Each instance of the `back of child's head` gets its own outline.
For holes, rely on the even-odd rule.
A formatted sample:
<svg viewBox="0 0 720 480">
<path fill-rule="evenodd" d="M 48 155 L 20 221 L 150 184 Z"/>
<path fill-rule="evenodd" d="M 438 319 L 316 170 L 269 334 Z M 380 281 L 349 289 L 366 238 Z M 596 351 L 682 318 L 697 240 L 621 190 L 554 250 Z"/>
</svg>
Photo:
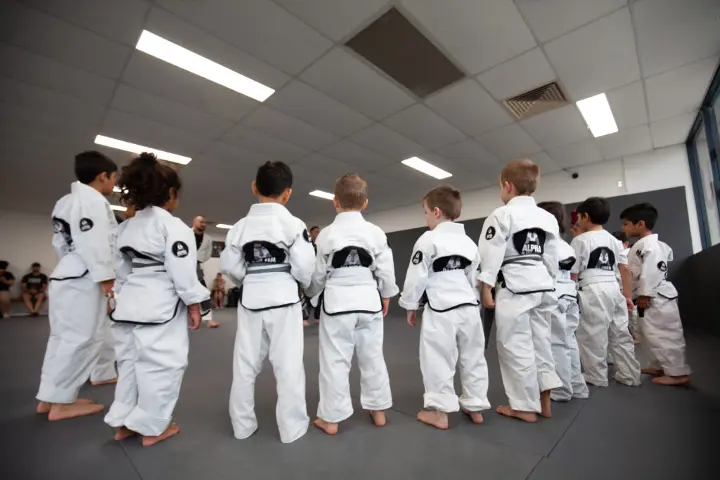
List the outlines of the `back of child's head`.
<svg viewBox="0 0 720 480">
<path fill-rule="evenodd" d="M 591 223 L 595 225 L 605 225 L 608 221 L 610 217 L 610 207 L 609 203 L 605 198 L 599 197 L 590 197 L 577 206 L 576 210 L 579 216 L 580 215 L 588 214 L 587 215 Z"/>
<path fill-rule="evenodd" d="M 128 164 L 122 168 L 121 176 L 118 183 L 122 190 L 121 197 L 123 204 L 132 205 L 137 211 L 150 206 L 163 207 L 171 198 L 171 188 L 177 195 L 182 185 L 178 174 L 172 167 L 158 162 L 154 154 L 150 153 L 142 153 Z"/>
<path fill-rule="evenodd" d="M 540 174 L 540 167 L 529 159 L 523 159 L 508 163 L 501 172 L 500 178 L 502 185 L 506 182 L 514 186 L 518 195 L 532 195 L 536 190 L 539 182 Z"/>
<path fill-rule="evenodd" d="M 117 172 L 118 168 L 114 161 L 102 153 L 95 151 L 87 151 L 76 155 L 74 169 L 77 180 L 86 185 L 92 183 L 100 174 L 106 173 L 109 177 L 112 173 Z"/>
<path fill-rule="evenodd" d="M 348 210 L 361 210 L 365 205 L 368 198 L 368 183 L 358 174 L 350 173 L 341 176 L 335 181 L 334 192 L 335 198 L 340 208 Z"/>
<path fill-rule="evenodd" d="M 568 217 L 567 212 L 565 207 L 562 203 L 555 201 L 538 202 L 537 206 L 547 211 L 553 215 L 556 219 L 558 223 L 560 233 L 564 234 L 568 231 L 570 226 Z"/>
<path fill-rule="evenodd" d="M 272 162 L 268 161 L 258 168 L 255 181 L 255 186 L 260 196 L 274 198 L 281 196 L 287 189 L 291 189 L 293 184 L 293 176 L 292 171 L 288 165 L 280 161 Z"/>
<path fill-rule="evenodd" d="M 0 260 L 0 270 L 4 270 L 8 268 L 9 262 L 4 260 Z"/>
<path fill-rule="evenodd" d="M 624 233 L 626 232 L 620 231 L 616 231 L 612 233 L 613 236 L 622 243 L 624 244 L 629 242 L 628 235 Z"/>
<path fill-rule="evenodd" d="M 445 218 L 454 221 L 461 215 L 462 203 L 461 193 L 456 189 L 451 186 L 445 185 L 434 188 L 424 196 L 423 201 L 429 210 L 433 210 L 437 207 Z"/>
<path fill-rule="evenodd" d="M 644 221 L 645 225 L 648 230 L 652 230 L 657 222 L 658 215 L 658 211 L 652 204 L 645 202 L 636 204 L 629 207 L 622 211 L 620 215 L 620 219 L 629 221 L 634 224 L 638 224 L 640 221 Z"/>
</svg>

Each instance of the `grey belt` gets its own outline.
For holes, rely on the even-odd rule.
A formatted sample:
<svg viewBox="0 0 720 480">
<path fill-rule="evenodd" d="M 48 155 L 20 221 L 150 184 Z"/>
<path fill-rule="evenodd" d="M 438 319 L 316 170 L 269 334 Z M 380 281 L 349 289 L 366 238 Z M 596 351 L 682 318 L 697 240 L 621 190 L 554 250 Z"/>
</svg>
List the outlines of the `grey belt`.
<svg viewBox="0 0 720 480">
<path fill-rule="evenodd" d="M 502 266 L 510 264 L 518 264 L 524 266 L 532 266 L 542 263 L 543 258 L 539 255 L 521 255 L 519 256 L 511 257 L 502 262 Z"/>
<path fill-rule="evenodd" d="M 246 274 L 275 273 L 291 273 L 291 268 L 290 264 L 285 263 L 281 264 L 270 264 L 256 263 L 252 263 L 247 265 Z"/>
</svg>

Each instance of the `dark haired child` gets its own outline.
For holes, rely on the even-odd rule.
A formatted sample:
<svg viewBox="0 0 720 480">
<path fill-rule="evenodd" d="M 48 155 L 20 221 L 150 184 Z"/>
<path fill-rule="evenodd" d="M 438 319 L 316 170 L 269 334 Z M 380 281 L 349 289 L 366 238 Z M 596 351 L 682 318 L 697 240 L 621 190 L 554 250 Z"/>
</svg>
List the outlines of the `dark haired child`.
<svg viewBox="0 0 720 480">
<path fill-rule="evenodd" d="M 422 200 L 426 223 L 429 228 L 415 243 L 399 304 L 407 310 L 407 323 L 414 327 L 418 310 L 422 302 L 426 301 L 422 317 L 419 357 L 424 386 L 423 410 L 417 415 L 418 420 L 440 429 L 448 429 L 448 413 L 462 409 L 476 425 L 483 422 L 482 411 L 491 408 L 487 397 L 488 373 L 485 355 L 485 338 L 480 312 L 477 274 L 480 258 L 476 244 L 466 234 L 463 224 L 453 222 L 460 216 L 462 205 L 460 192 L 449 186 L 441 186 L 430 191 Z M 462 395 L 458 398 L 453 384 L 457 367 L 461 373 Z"/>
<path fill-rule="evenodd" d="M 310 283 L 315 257 L 309 234 L 304 223 L 289 212 L 285 206 L 292 193 L 293 176 L 290 167 L 281 162 L 267 162 L 258 169 L 252 185 L 253 194 L 258 198 L 258 203 L 252 205 L 247 215 L 236 223 L 228 233 L 225 246 L 220 258 L 221 271 L 230 277 L 241 290 L 238 308 L 238 329 L 235 342 L 233 377 L 230 399 L 230 415 L 235 437 L 242 440 L 251 436 L 258 428 L 254 405 L 254 385 L 265 357 L 269 356 L 276 378 L 278 395 L 276 413 L 281 441 L 286 444 L 297 440 L 306 433 L 309 425 L 305 395 L 305 374 L 303 362 L 304 340 L 300 288 L 307 289 Z"/>
<path fill-rule="evenodd" d="M 673 260 L 673 250 L 652 232 L 657 220 L 658 212 L 650 203 L 641 203 L 625 209 L 620 215 L 625 233 L 630 237 L 639 238 L 630 251 L 628 266 L 633 279 L 632 297 L 637 303 L 639 332 L 642 338 L 641 349 L 648 364 L 641 372 L 655 376 L 652 382 L 663 385 L 683 385 L 690 381 L 690 367 L 686 364 L 685 349 L 685 342 L 678 304 L 678 293 L 674 286 L 667 279 L 668 264 Z"/>
<path fill-rule="evenodd" d="M 99 152 L 89 151 L 78 154 L 75 158 L 75 172 L 77 181 L 71 184 L 71 193 L 61 198 L 54 207 L 52 217 L 54 232 L 52 242 L 60 261 L 50 276 L 48 294 L 50 300 L 49 307 L 50 335 L 42 368 L 40 386 L 36 397 L 39 401 L 36 412 L 48 415 L 49 420 L 53 421 L 99 413 L 104 407 L 84 399 L 78 399 L 79 388 L 89 379 L 103 342 L 107 318 L 107 299 L 111 297 L 115 276 L 113 253 L 117 223 L 106 197 L 112 194 L 116 179 L 117 167 L 114 162 Z"/>
<path fill-rule="evenodd" d="M 640 366 L 635 356 L 633 341 L 629 331 L 629 312 L 634 308 L 631 299 L 631 281 L 622 244 L 602 227 L 610 218 L 610 208 L 606 199 L 598 197 L 589 197 L 576 208 L 578 219 L 576 225 L 581 233 L 574 238 L 571 244 L 575 252 L 576 261 L 571 271 L 578 284 L 581 321 L 576 333 L 585 380 L 590 384 L 603 387 L 608 385 L 608 352 L 612 355 L 616 368 L 615 381 L 630 386 L 638 386 L 640 382 Z M 615 278 L 619 270 L 622 280 L 622 292 Z"/>
<path fill-rule="evenodd" d="M 171 167 L 159 163 L 152 154 L 144 153 L 123 168 L 119 184 L 124 188 L 123 199 L 135 208 L 135 215 L 119 226 L 116 253 L 117 277 L 115 288 L 115 308 L 110 312 L 119 373 L 114 401 L 104 421 L 116 429 L 115 440 L 121 440 L 137 434 L 142 435 L 142 446 L 151 446 L 178 433 L 180 428 L 171 421 L 188 361 L 188 328 L 197 329 L 201 323 L 200 303 L 210 298 L 210 293 L 199 281 L 196 274 L 196 251 L 194 235 L 188 226 L 171 214 L 178 206 L 181 183 L 177 174 Z"/>
</svg>

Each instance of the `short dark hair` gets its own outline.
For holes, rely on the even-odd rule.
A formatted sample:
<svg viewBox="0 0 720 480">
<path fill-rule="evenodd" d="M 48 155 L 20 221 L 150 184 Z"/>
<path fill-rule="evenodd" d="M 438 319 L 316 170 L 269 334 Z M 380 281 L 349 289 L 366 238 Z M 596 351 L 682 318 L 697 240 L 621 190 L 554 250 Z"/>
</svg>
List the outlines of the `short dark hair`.
<svg viewBox="0 0 720 480">
<path fill-rule="evenodd" d="M 341 208 L 350 209 L 362 209 L 368 197 L 368 184 L 359 174 L 351 173 L 343 175 L 336 180 L 334 188 L 334 194 L 337 201 Z"/>
<path fill-rule="evenodd" d="M 314 227 L 313 225 L 310 229 L 310 233 L 311 232 L 316 229 L 320 229 L 320 227 L 316 225 Z"/>
<path fill-rule="evenodd" d="M 121 198 L 126 205 L 132 205 L 135 209 L 140 210 L 150 206 L 162 207 L 170 198 L 170 192 L 172 188 L 178 194 L 182 185 L 178 174 L 172 167 L 158 162 L 155 155 L 151 153 L 142 153 L 123 168 L 119 183 L 122 189 Z"/>
<path fill-rule="evenodd" d="M 105 155 L 97 151 L 86 151 L 75 156 L 75 173 L 77 180 L 84 184 L 88 184 L 94 181 L 97 177 L 103 173 L 110 175 L 118 170 L 118 168 L 114 161 Z"/>
<path fill-rule="evenodd" d="M 38 262 L 33 262 L 31 266 L 31 268 L 38 267 L 39 267 L 42 265 Z"/>
<path fill-rule="evenodd" d="M 0 260 L 0 269 L 6 269 L 8 266 L 9 264 L 10 263 L 4 260 Z"/>
<path fill-rule="evenodd" d="M 643 220 L 648 230 L 652 230 L 657 222 L 658 215 L 658 211 L 652 204 L 645 202 L 633 205 L 623 210 L 620 215 L 620 219 L 629 221 L 636 225 L 638 223 Z"/>
<path fill-rule="evenodd" d="M 454 220 L 461 216 L 462 204 L 461 192 L 451 186 L 443 185 L 430 190 L 423 198 L 423 202 L 430 209 L 438 208 L 447 219 Z"/>
<path fill-rule="evenodd" d="M 500 176 L 501 182 L 507 182 L 515 186 L 517 193 L 521 195 L 531 195 L 536 191 L 540 177 L 540 167 L 529 159 L 523 159 L 508 163 L 503 169 Z"/>
<path fill-rule="evenodd" d="M 292 188 L 293 182 L 293 175 L 289 166 L 283 162 L 277 161 L 274 162 L 268 161 L 258 168 L 255 181 L 256 189 L 261 196 L 268 197 L 278 197 L 287 189 Z"/>
<path fill-rule="evenodd" d="M 547 211 L 553 215 L 556 219 L 558 223 L 560 233 L 565 234 L 569 229 L 569 222 L 567 212 L 565 206 L 561 202 L 553 201 L 539 202 L 537 206 Z"/>
<path fill-rule="evenodd" d="M 622 243 L 629 242 L 628 236 L 622 231 L 616 231 L 612 233 L 613 236 Z"/>
<path fill-rule="evenodd" d="M 605 198 L 599 197 L 590 197 L 578 205 L 576 209 L 578 215 L 587 214 L 591 222 L 596 225 L 605 225 L 608 221 L 610 217 L 610 207 L 609 203 Z"/>
</svg>

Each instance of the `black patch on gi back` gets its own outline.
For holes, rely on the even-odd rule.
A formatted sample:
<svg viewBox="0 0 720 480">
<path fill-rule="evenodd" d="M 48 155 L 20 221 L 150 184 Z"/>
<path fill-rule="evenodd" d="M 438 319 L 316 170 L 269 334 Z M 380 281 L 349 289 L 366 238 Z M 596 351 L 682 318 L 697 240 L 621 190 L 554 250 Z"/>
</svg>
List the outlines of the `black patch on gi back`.
<svg viewBox="0 0 720 480">
<path fill-rule="evenodd" d="M 599 269 L 613 272 L 616 261 L 614 252 L 609 247 L 599 247 L 590 252 L 587 269 Z"/>
<path fill-rule="evenodd" d="M 559 269 L 563 271 L 570 271 L 576 262 L 576 258 L 574 257 L 570 257 L 563 260 L 560 260 L 559 265 Z"/>
<path fill-rule="evenodd" d="M 71 234 L 71 228 L 68 222 L 58 217 L 53 217 L 53 229 L 54 233 L 62 235 L 65 242 L 69 246 L 73 244 L 73 240 Z"/>
<path fill-rule="evenodd" d="M 544 230 L 537 228 L 530 228 L 518 232 L 513 235 L 513 243 L 515 248 L 520 255 L 544 255 L 544 246 L 546 239 L 546 233 Z"/>
<path fill-rule="evenodd" d="M 188 245 L 184 242 L 180 241 L 173 242 L 171 249 L 173 255 L 179 258 L 186 258 L 189 254 L 189 249 Z"/>
<path fill-rule="evenodd" d="M 88 218 L 82 218 L 79 223 L 79 228 L 81 232 L 86 232 L 90 230 L 94 227 L 94 224 L 92 220 Z"/>
<path fill-rule="evenodd" d="M 247 243 L 242 247 L 244 259 L 249 263 L 273 264 L 284 263 L 286 258 L 286 253 L 283 249 L 272 243 L 265 241 L 254 241 Z"/>
<path fill-rule="evenodd" d="M 433 261 L 433 271 L 436 272 L 458 270 L 463 270 L 468 267 L 471 263 L 471 261 L 464 257 L 456 255 L 449 255 L 451 256 L 440 257 Z"/>
<path fill-rule="evenodd" d="M 373 257 L 368 251 L 360 247 L 354 246 L 349 246 L 335 252 L 332 257 L 331 264 L 334 269 L 349 267 L 370 267 L 373 262 Z"/>
</svg>

